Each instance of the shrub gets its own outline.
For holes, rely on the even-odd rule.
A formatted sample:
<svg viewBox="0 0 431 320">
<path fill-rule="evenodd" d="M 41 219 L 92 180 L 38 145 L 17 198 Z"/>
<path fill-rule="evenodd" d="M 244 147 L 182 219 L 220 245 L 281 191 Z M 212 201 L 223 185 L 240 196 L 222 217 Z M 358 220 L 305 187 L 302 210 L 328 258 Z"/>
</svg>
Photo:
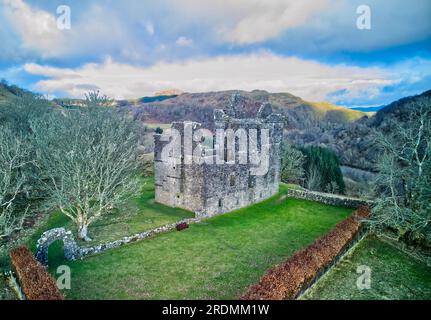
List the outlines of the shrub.
<svg viewBox="0 0 431 320">
<path fill-rule="evenodd" d="M 155 133 L 158 134 L 162 134 L 163 133 L 163 129 L 159 127 L 158 127 L 155 129 Z"/>
<path fill-rule="evenodd" d="M 30 250 L 26 247 L 22 246 L 11 251 L 10 256 L 12 265 L 16 273 L 22 288 L 23 292 L 28 300 L 64 300 L 63 296 L 57 287 L 55 281 L 47 271 L 34 257 Z"/>
<path fill-rule="evenodd" d="M 251 286 L 241 299 L 246 300 L 272 300 L 293 299 L 315 279 L 318 275 L 322 271 L 331 264 L 334 260 L 349 244 L 358 234 L 361 229 L 361 219 L 367 218 L 371 212 L 368 207 L 362 206 L 356 210 L 352 216 L 344 220 L 335 226 L 335 228 L 306 248 L 296 253 L 283 263 L 271 269 L 260 279 L 259 283 Z"/>
</svg>

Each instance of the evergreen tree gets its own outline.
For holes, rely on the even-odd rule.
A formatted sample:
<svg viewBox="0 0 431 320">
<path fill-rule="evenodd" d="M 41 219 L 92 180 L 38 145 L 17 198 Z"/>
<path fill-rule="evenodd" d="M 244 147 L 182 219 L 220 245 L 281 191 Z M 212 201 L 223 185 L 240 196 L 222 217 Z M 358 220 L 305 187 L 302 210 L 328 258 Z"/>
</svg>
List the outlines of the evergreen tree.
<svg viewBox="0 0 431 320">
<path fill-rule="evenodd" d="M 317 146 L 308 146 L 300 149 L 305 156 L 304 170 L 305 170 L 307 177 L 307 182 L 314 190 L 327 192 L 344 194 L 345 190 L 345 186 L 340 166 L 340 162 L 336 154 L 332 150 Z M 313 183 L 309 183 L 312 178 Z"/>
</svg>

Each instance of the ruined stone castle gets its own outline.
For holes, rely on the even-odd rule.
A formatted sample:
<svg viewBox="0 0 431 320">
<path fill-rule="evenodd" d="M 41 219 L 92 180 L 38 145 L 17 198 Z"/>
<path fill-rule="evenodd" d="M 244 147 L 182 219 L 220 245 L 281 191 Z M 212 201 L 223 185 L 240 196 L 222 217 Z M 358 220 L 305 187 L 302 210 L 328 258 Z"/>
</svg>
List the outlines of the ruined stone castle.
<svg viewBox="0 0 431 320">
<path fill-rule="evenodd" d="M 281 141 L 283 133 L 283 118 L 278 114 L 273 113 L 270 104 L 265 104 L 261 106 L 255 118 L 244 118 L 240 111 L 242 98 L 235 94 L 228 106 L 222 110 L 214 110 L 214 130 L 203 130 L 201 124 L 194 122 L 173 122 L 171 126 L 172 130 L 179 133 L 176 138 L 171 133 L 165 132 L 154 135 L 155 141 L 155 201 L 173 207 L 183 208 L 195 212 L 196 216 L 209 216 L 227 212 L 259 202 L 270 197 L 278 192 L 279 186 Z M 166 159 L 166 147 L 172 142 L 174 138 L 178 140 L 178 147 L 170 148 L 168 161 Z M 186 142 L 186 136 L 191 132 L 195 133 L 188 148 Z M 225 133 L 230 131 L 234 133 L 231 140 Z M 260 164 L 253 157 L 257 154 L 260 158 Z M 256 169 L 260 165 L 264 169 L 260 172 Z M 251 131 L 254 135 L 245 134 Z"/>
</svg>

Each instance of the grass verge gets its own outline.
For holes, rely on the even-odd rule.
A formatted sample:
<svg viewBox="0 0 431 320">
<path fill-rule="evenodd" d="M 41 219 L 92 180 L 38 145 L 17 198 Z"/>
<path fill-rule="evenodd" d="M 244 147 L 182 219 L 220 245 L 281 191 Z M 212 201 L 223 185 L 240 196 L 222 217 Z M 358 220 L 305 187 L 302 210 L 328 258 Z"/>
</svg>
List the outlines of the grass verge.
<svg viewBox="0 0 431 320">
<path fill-rule="evenodd" d="M 316 299 L 345 300 L 357 299 L 364 300 L 382 300 L 389 299 L 394 300 L 417 299 L 431 299 L 431 268 L 421 261 L 414 259 L 410 256 L 389 244 L 380 240 L 375 237 L 368 237 L 361 242 L 357 246 L 351 253 L 342 260 L 323 278 L 310 290 L 301 299 Z M 359 266 L 368 266 L 371 271 L 371 284 L 370 289 L 359 289 L 356 283 L 359 276 L 362 275 L 356 272 Z"/>
</svg>

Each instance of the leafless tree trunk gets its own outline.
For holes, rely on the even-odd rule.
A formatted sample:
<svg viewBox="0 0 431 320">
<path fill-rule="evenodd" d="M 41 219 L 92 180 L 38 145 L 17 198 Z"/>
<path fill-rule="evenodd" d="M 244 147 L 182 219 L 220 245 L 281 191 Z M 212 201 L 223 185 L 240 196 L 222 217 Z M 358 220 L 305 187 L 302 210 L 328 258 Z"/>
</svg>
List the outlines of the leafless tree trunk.
<svg viewBox="0 0 431 320">
<path fill-rule="evenodd" d="M 78 228 L 78 237 L 83 240 L 91 240 L 88 236 L 88 227 L 101 216 L 110 211 L 113 207 L 121 205 L 126 199 L 138 191 L 138 148 L 138 137 L 134 123 L 125 116 L 118 113 L 117 109 L 93 107 L 76 110 L 68 110 L 62 113 L 52 113 L 46 117 L 32 123 L 37 151 L 37 158 L 41 166 L 45 185 L 50 195 L 52 206 L 59 208 L 61 212 L 74 221 Z"/>
<path fill-rule="evenodd" d="M 25 168 L 30 162 L 28 157 L 29 155 L 28 148 L 20 136 L 4 125 L 0 125 L 0 238 L 9 236 L 13 232 L 21 229 L 26 210 L 24 208 L 22 212 L 17 212 L 16 207 L 19 195 L 24 192 L 24 185 L 26 180 L 25 173 Z"/>
<path fill-rule="evenodd" d="M 430 187 L 431 177 L 431 102 L 429 98 L 424 98 L 414 104 L 409 118 L 406 122 L 392 121 L 390 134 L 376 133 L 376 143 L 380 148 L 381 155 L 377 168 L 379 173 L 375 182 L 375 188 L 379 196 L 378 203 L 374 210 L 374 220 L 371 224 L 378 227 L 390 227 L 397 230 L 401 236 L 408 233 L 414 233 L 431 239 L 429 228 L 431 220 L 431 191 Z"/>
</svg>

